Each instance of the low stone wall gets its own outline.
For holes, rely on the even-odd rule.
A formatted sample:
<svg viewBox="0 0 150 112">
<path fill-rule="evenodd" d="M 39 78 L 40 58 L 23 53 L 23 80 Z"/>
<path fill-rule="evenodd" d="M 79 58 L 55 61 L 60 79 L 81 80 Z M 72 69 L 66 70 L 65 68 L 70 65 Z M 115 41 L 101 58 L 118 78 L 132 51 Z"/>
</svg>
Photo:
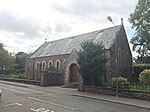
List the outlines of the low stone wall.
<svg viewBox="0 0 150 112">
<path fill-rule="evenodd" d="M 61 73 L 57 73 L 44 71 L 44 72 L 41 73 L 41 81 L 40 85 L 43 86 L 59 86 L 63 84 L 63 74 Z"/>
<path fill-rule="evenodd" d="M 77 90 L 84 92 L 89 92 L 94 93 L 107 95 L 111 95 L 115 96 L 116 94 L 116 89 L 114 88 L 98 87 L 94 86 L 83 86 L 82 90 L 81 88 Z M 150 93 L 148 92 L 133 91 L 129 90 L 119 90 L 118 92 L 118 96 L 123 97 L 133 98 L 145 100 L 149 100 L 150 102 Z"/>
</svg>

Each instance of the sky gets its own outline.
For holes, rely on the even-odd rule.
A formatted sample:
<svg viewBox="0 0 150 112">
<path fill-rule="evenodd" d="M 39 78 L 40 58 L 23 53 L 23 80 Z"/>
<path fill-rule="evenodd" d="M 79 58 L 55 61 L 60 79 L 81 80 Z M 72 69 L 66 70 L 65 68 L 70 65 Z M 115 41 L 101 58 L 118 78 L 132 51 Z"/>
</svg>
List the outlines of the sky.
<svg viewBox="0 0 150 112">
<path fill-rule="evenodd" d="M 33 52 L 40 46 L 45 42 L 45 38 L 47 38 L 47 41 L 51 41 L 72 36 L 89 32 L 113 26 L 113 24 L 107 20 L 107 16 L 111 16 L 113 20 L 116 25 L 121 25 L 121 18 L 123 18 L 124 25 L 127 35 L 129 41 L 134 35 L 134 30 L 130 28 L 132 26 L 128 21 L 129 16 L 131 12 L 133 12 L 138 1 L 139 0 L 0 0 L 0 43 L 3 43 L 5 47 L 9 52 L 16 53 L 22 51 L 28 53 Z M 133 53 L 134 57 L 137 54 Z"/>
</svg>

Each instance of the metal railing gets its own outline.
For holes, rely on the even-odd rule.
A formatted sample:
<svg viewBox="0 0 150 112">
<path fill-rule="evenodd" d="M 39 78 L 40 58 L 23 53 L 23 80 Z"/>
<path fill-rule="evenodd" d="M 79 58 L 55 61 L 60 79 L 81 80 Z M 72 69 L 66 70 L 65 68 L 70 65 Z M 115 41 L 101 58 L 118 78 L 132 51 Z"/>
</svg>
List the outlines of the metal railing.
<svg viewBox="0 0 150 112">
<path fill-rule="evenodd" d="M 150 84 L 146 84 L 138 83 L 131 83 L 130 86 L 130 90 L 138 91 L 149 92 L 150 92 Z"/>
</svg>

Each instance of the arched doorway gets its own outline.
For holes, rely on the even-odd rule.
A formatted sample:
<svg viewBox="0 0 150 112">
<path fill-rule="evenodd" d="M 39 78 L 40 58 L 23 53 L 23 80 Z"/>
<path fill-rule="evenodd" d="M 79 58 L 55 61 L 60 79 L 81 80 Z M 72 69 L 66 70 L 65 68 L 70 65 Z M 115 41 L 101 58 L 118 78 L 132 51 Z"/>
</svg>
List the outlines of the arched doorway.
<svg viewBox="0 0 150 112">
<path fill-rule="evenodd" d="M 70 82 L 77 82 L 77 65 L 75 64 L 71 64 L 70 67 Z"/>
</svg>

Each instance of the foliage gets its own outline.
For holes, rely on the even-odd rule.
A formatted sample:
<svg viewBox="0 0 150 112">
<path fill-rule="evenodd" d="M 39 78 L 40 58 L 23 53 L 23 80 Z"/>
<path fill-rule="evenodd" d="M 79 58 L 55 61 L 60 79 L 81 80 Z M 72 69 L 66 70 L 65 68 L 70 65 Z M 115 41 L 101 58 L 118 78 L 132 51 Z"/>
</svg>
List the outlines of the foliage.
<svg viewBox="0 0 150 112">
<path fill-rule="evenodd" d="M 40 85 L 40 82 L 35 80 L 29 80 L 25 79 L 11 78 L 4 78 L 0 77 L 0 80 L 10 81 L 15 82 L 25 83 L 30 84 L 36 85 Z"/>
<path fill-rule="evenodd" d="M 133 67 L 133 73 L 134 81 L 138 81 L 138 79 L 140 72 L 141 72 L 145 69 L 150 69 L 150 64 L 134 64 Z"/>
<path fill-rule="evenodd" d="M 126 79 L 128 78 L 120 77 L 122 76 L 118 77 L 113 77 L 110 81 L 109 83 L 112 88 L 116 88 L 116 87 L 118 83 L 118 88 L 121 89 L 129 89 L 130 87 L 130 82 Z"/>
<path fill-rule="evenodd" d="M 24 73 L 24 69 L 1 69 L 0 72 L 0 74 L 5 74 L 3 75 L 12 74 L 19 74 L 19 73 L 23 74 Z"/>
<path fill-rule="evenodd" d="M 146 84 L 150 84 L 150 69 L 146 69 L 144 70 L 139 74 L 139 78 L 140 82 Z"/>
<path fill-rule="evenodd" d="M 137 59 L 134 59 L 135 63 L 138 64 L 149 64 L 150 62 L 150 56 L 142 57 L 143 56 L 138 56 Z"/>
<path fill-rule="evenodd" d="M 4 45 L 3 43 L 0 43 L 0 49 L 3 49 Z"/>
<path fill-rule="evenodd" d="M 106 66 L 107 58 L 105 50 L 103 45 L 101 44 L 96 44 L 91 41 L 84 41 L 86 42 L 82 42 L 80 51 L 78 53 L 78 57 L 77 61 L 79 66 L 79 71 L 81 74 L 83 78 L 83 81 L 85 85 L 98 85 L 102 84 L 102 81 L 104 81 L 106 70 Z"/>
<path fill-rule="evenodd" d="M 27 59 L 28 54 L 23 52 L 18 52 L 16 55 L 15 61 L 16 61 L 15 69 L 24 69 L 25 65 L 26 57 Z"/>
<path fill-rule="evenodd" d="M 3 43 L 0 43 L 0 74 L 6 75 L 13 74 L 18 74 L 22 73 L 20 74 L 24 73 L 25 69 L 24 70 L 26 58 L 28 55 L 28 54 L 23 52 L 19 52 L 14 56 L 6 50 L 5 51 Z"/>
<path fill-rule="evenodd" d="M 129 22 L 132 23 L 132 28 L 135 28 L 136 32 L 135 35 L 136 36 L 131 39 L 131 43 L 133 44 L 133 50 L 135 50 L 139 55 L 143 57 L 146 56 L 150 55 L 149 53 L 148 55 L 148 51 L 150 50 L 150 23 L 149 25 L 150 21 L 150 0 L 139 0 L 134 11 L 134 13 L 131 13 L 129 18 Z"/>
<path fill-rule="evenodd" d="M 9 54 L 9 52 L 2 48 L 1 50 L 0 48 L 0 69 L 8 69 L 13 67 L 14 63 L 14 58 L 10 52 Z"/>
</svg>

